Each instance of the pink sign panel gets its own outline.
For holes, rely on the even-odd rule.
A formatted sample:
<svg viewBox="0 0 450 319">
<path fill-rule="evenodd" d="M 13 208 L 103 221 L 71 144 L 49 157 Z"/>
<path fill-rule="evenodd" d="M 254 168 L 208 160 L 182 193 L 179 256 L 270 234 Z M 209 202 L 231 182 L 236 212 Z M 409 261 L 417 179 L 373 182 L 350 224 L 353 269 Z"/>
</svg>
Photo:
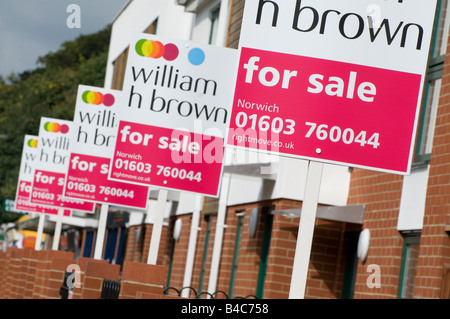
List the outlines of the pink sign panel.
<svg viewBox="0 0 450 319">
<path fill-rule="evenodd" d="M 408 173 L 414 133 L 415 122 L 419 93 L 422 79 L 420 75 L 354 64 L 247 48 L 242 48 L 228 139 L 228 144 L 295 157 L 391 172 Z"/>
<path fill-rule="evenodd" d="M 139 184 L 157 186 L 184 191 L 200 193 L 213 196 L 217 196 L 222 168 L 222 161 L 224 149 L 224 139 L 219 137 L 213 137 L 201 134 L 129 122 L 120 121 L 115 150 L 111 163 L 110 178 L 123 180 Z"/>
<path fill-rule="evenodd" d="M 110 162 L 110 158 L 105 158 L 80 154 L 72 153 L 70 159 L 64 193 L 66 197 L 77 198 L 87 201 L 91 201 L 118 205 L 146 209 L 149 188 L 145 186 L 108 180 L 108 174 Z"/>
<path fill-rule="evenodd" d="M 32 191 L 30 198 L 31 203 L 55 207 L 63 207 L 68 209 L 72 209 L 91 212 L 94 211 L 94 203 L 90 202 L 84 202 L 80 200 L 65 198 L 63 196 L 63 192 L 65 177 L 65 173 L 60 173 L 35 169 Z"/>
<path fill-rule="evenodd" d="M 18 181 L 18 187 L 16 195 L 16 204 L 15 208 L 18 210 L 24 211 L 32 213 L 44 213 L 52 215 L 58 215 L 58 209 L 50 207 L 43 206 L 38 204 L 34 204 L 30 203 L 29 199 L 31 194 L 32 183 L 27 181 Z M 64 216 L 71 216 L 71 210 L 64 210 Z"/>
</svg>

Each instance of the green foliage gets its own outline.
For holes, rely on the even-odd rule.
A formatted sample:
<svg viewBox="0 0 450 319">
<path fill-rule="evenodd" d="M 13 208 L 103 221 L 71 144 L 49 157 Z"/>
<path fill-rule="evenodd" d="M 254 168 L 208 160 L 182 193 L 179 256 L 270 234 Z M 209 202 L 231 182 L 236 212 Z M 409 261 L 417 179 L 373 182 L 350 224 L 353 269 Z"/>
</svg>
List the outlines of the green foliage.
<svg viewBox="0 0 450 319">
<path fill-rule="evenodd" d="M 17 213 L 0 212 L 0 224 L 6 223 L 10 223 L 14 222 L 21 217 L 25 215 Z"/>
<path fill-rule="evenodd" d="M 67 65 L 74 66 L 78 65 L 91 58 L 105 52 L 106 47 L 107 49 L 110 38 L 111 27 L 109 25 L 107 28 L 97 33 L 90 35 L 82 35 L 74 41 L 63 43 L 60 50 L 54 53 L 50 53 L 38 59 L 38 62 L 48 68 L 54 68 L 63 67 Z"/>
<path fill-rule="evenodd" d="M 12 74 L 5 80 L 0 77 L 0 198 L 15 198 L 15 194 L 23 144 L 24 134 L 37 135 L 40 120 L 43 116 L 48 117 L 72 120 L 73 116 L 77 90 L 79 84 L 103 87 L 110 36 L 111 25 L 99 32 L 91 35 L 82 35 L 73 41 L 63 43 L 57 52 L 50 53 L 38 59 L 39 67 L 34 70 L 24 72 L 18 75 Z"/>
</svg>

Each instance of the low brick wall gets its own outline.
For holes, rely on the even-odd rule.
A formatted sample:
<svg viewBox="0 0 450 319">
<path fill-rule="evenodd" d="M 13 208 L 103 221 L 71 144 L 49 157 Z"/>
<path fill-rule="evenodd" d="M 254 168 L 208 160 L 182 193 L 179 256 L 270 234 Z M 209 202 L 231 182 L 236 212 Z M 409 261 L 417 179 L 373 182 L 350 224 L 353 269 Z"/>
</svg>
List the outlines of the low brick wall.
<svg viewBox="0 0 450 319">
<path fill-rule="evenodd" d="M 79 277 L 75 279 L 78 280 L 79 285 L 75 285 L 72 290 L 73 294 L 72 299 L 82 299 L 86 269 L 88 264 L 91 263 L 96 263 L 104 265 L 108 265 L 109 263 L 105 260 L 98 260 L 86 257 L 79 257 L 77 260 L 77 264 L 79 268 L 79 273 L 78 275 Z"/>
<path fill-rule="evenodd" d="M 64 280 L 66 271 L 77 272 L 69 283 L 80 284 L 74 286 L 72 292 L 72 299 L 100 299 L 104 280 L 115 280 L 120 282 L 119 299 L 185 299 L 180 297 L 171 295 L 165 295 L 164 291 L 168 267 L 128 261 L 124 263 L 122 271 L 120 265 L 114 265 L 104 260 L 97 260 L 90 258 L 81 257 L 76 260 L 71 252 L 49 250 L 39 251 L 24 249 L 9 248 L 7 252 L 0 252 L 0 293 L 0 299 L 61 299 L 60 291 Z"/>
<path fill-rule="evenodd" d="M 122 299 L 136 299 L 138 292 L 152 293 L 153 294 L 161 295 L 163 294 L 165 279 L 166 281 L 167 267 L 165 266 L 155 265 L 126 261 L 123 267 L 123 271 L 121 281 L 121 286 L 119 298 Z"/>
<path fill-rule="evenodd" d="M 103 280 L 105 279 L 120 280 L 120 265 L 114 265 L 97 260 L 91 260 L 93 259 L 85 261 L 86 265 L 84 276 L 84 280 L 82 286 L 82 290 L 81 299 L 100 299 L 101 295 Z"/>
</svg>

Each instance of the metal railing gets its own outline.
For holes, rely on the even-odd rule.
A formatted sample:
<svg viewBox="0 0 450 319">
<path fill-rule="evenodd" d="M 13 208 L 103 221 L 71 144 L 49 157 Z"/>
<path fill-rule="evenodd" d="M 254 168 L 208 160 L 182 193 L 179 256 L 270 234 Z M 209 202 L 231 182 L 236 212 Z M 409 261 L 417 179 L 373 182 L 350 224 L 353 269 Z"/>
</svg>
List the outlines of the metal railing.
<svg viewBox="0 0 450 319">
<path fill-rule="evenodd" d="M 219 290 L 214 292 L 215 293 L 210 293 L 205 291 L 199 292 L 197 292 L 195 288 L 188 286 L 187 286 L 180 289 L 178 289 L 174 287 L 169 287 L 165 288 L 163 292 L 164 294 L 168 294 L 171 290 L 175 291 L 180 298 L 182 295 L 183 290 L 188 289 L 192 291 L 195 297 L 195 299 L 202 299 L 203 296 L 209 297 L 211 299 L 217 299 L 216 296 L 221 295 L 225 296 L 225 299 L 230 299 L 228 295 L 228 294 L 223 291 Z M 238 296 L 231 299 L 250 299 L 248 298 L 259 299 L 254 295 L 251 295 L 251 294 L 244 297 Z"/>
</svg>

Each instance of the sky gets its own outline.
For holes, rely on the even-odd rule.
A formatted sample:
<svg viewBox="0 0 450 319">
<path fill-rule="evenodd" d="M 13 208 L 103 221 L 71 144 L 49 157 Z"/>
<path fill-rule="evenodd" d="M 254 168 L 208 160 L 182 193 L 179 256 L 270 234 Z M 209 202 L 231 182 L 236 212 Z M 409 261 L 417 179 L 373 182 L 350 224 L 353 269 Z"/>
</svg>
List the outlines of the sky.
<svg viewBox="0 0 450 319">
<path fill-rule="evenodd" d="M 62 43 L 73 40 L 81 34 L 85 35 L 94 33 L 102 29 L 111 22 L 129 0 L 0 0 L 0 76 L 5 78 L 12 73 L 19 74 L 27 70 L 32 70 L 36 68 L 38 58 L 48 53 L 57 51 Z"/>
</svg>

